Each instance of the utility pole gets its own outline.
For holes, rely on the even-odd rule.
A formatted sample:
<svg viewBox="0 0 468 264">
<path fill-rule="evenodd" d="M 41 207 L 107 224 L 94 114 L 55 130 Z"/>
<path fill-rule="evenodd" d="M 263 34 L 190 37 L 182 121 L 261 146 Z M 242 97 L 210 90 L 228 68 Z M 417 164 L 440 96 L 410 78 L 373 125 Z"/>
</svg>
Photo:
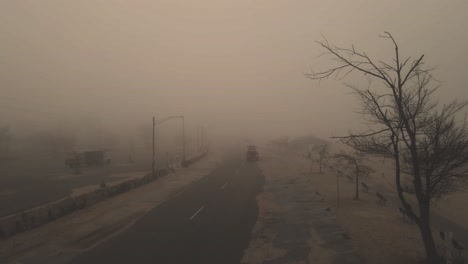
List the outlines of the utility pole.
<svg viewBox="0 0 468 264">
<path fill-rule="evenodd" d="M 154 115 L 153 117 L 153 121 L 152 138 L 152 176 L 154 179 L 155 173 L 155 129 L 156 123 Z"/>
<path fill-rule="evenodd" d="M 200 140 L 200 131 L 198 127 L 197 127 L 196 131 L 197 130 L 196 134 L 197 132 L 197 136 L 196 139 L 197 137 L 196 151 L 199 152 L 201 151 Z"/>
<path fill-rule="evenodd" d="M 207 146 L 207 152 L 210 151 L 211 146 L 211 142 L 212 142 L 210 134 L 209 135 L 208 130 L 206 130 L 205 134 L 206 134 L 205 138 L 206 136 Z"/>
<path fill-rule="evenodd" d="M 185 163 L 186 159 L 186 148 L 185 131 L 185 125 L 184 116 L 181 116 L 182 120 L 183 138 L 183 160 Z"/>
<path fill-rule="evenodd" d="M 181 118 L 182 120 L 182 134 L 183 140 L 182 138 L 183 148 L 183 161 L 187 160 L 186 159 L 186 149 L 185 130 L 185 121 L 184 116 L 172 116 L 156 121 L 155 120 L 153 116 L 153 158 L 154 156 L 154 129 L 155 125 L 159 124 L 171 119 L 176 118 Z M 154 161 L 154 158 L 153 159 Z M 154 165 L 154 162 L 153 163 Z"/>
</svg>

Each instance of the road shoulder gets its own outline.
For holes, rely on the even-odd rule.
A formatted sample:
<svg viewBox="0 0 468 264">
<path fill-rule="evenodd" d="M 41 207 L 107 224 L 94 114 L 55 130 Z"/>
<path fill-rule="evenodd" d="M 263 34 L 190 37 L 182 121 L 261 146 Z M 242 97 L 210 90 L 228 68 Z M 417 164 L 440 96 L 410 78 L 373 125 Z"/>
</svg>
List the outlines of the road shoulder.
<svg viewBox="0 0 468 264">
<path fill-rule="evenodd" d="M 301 173 L 301 169 L 277 152 L 262 153 L 262 160 L 258 163 L 265 177 L 265 184 L 263 192 L 257 198 L 259 209 L 259 216 L 253 231 L 252 240 L 242 259 L 242 263 L 250 264 L 261 263 L 352 263 L 363 263 L 352 242 L 339 225 L 335 223 L 335 216 L 329 212 L 323 198 L 315 192 L 308 176 Z"/>
</svg>

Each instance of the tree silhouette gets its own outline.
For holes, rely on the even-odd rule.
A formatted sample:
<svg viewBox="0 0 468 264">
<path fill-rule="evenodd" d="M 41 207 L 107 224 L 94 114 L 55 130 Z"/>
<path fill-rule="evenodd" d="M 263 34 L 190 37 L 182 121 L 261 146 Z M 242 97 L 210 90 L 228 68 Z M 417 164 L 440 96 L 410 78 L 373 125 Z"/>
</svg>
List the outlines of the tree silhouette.
<svg viewBox="0 0 468 264">
<path fill-rule="evenodd" d="M 368 78 L 370 84 L 364 88 L 347 84 L 357 97 L 361 104 L 362 115 L 369 126 L 369 130 L 358 133 L 349 132 L 347 136 L 339 137 L 342 142 L 361 152 L 393 158 L 395 162 L 395 180 L 398 197 L 407 212 L 418 226 L 423 240 L 426 256 L 430 263 L 435 263 L 439 260 L 431 230 L 430 221 L 431 204 L 437 201 L 444 195 L 466 187 L 468 175 L 468 130 L 466 119 L 458 123 L 455 115 L 467 105 L 467 101 L 454 101 L 445 105 L 439 105 L 437 101 L 431 97 L 439 87 L 433 85 L 432 69 L 424 65 L 424 54 L 412 60 L 410 56 L 401 60 L 398 44 L 390 33 L 386 32 L 381 37 L 390 41 L 394 49 L 394 60 L 388 62 L 375 60 L 363 52 L 356 50 L 354 46 L 350 48 L 341 48 L 330 44 L 327 40 L 317 42 L 324 51 L 323 56 L 329 56 L 336 61 L 337 65 L 324 71 L 307 74 L 310 79 L 321 80 L 334 76 L 341 79 L 353 72 L 360 73 Z M 413 210 L 407 198 L 408 195 L 414 195 L 417 201 L 417 210 Z M 379 85 L 374 85 L 372 81 L 377 81 Z"/>
</svg>

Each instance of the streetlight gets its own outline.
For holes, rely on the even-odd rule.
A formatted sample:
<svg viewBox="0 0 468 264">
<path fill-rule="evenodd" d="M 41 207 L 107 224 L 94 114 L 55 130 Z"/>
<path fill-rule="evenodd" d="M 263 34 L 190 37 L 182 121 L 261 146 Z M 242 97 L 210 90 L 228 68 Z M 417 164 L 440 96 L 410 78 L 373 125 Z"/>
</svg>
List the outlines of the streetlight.
<svg viewBox="0 0 468 264">
<path fill-rule="evenodd" d="M 155 142 L 154 138 L 155 132 L 155 126 L 158 124 L 162 123 L 171 119 L 177 118 L 181 118 L 182 122 L 182 131 L 183 151 L 183 162 L 187 161 L 186 160 L 186 151 L 185 132 L 185 125 L 184 116 L 171 116 L 159 120 L 155 120 L 154 116 L 153 119 L 153 169 L 152 167 L 153 173 L 153 177 L 154 175 L 154 169 L 155 149 L 155 145 L 154 147 Z"/>
<path fill-rule="evenodd" d="M 155 117 L 153 115 L 152 121 L 153 121 L 152 138 L 152 176 L 154 179 L 155 173 L 155 125 L 156 125 L 155 121 Z"/>
<path fill-rule="evenodd" d="M 201 152 L 204 153 L 209 149 L 209 143 L 208 133 L 208 129 L 206 129 L 210 126 L 203 125 L 201 131 Z"/>
<path fill-rule="evenodd" d="M 204 150 L 204 130 L 205 130 L 204 126 L 202 126 L 201 133 L 201 151 L 203 154 Z"/>
</svg>

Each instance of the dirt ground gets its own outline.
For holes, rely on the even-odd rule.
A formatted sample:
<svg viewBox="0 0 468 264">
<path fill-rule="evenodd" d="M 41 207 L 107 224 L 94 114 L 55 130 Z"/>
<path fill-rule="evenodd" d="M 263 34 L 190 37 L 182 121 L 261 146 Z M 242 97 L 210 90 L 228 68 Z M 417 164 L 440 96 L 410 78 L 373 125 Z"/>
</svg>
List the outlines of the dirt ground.
<svg viewBox="0 0 468 264">
<path fill-rule="evenodd" d="M 257 165 L 262 169 L 265 179 L 264 191 L 256 199 L 259 207 L 259 215 L 254 229 L 251 242 L 242 259 L 243 264 L 306 263 L 322 264 L 333 263 L 362 263 L 361 259 L 355 253 L 355 249 L 351 241 L 342 237 L 345 233 L 335 222 L 335 217 L 326 209 L 327 205 L 324 201 L 322 196 L 315 193 L 309 176 L 301 173 L 302 168 L 299 160 L 283 157 L 281 153 L 263 151 L 261 160 Z M 342 262 L 345 257 L 347 262 Z"/>
<path fill-rule="evenodd" d="M 435 211 L 445 216 L 466 229 L 468 229 L 468 210 L 466 210 L 466 203 L 468 200 L 468 191 L 462 192 L 457 192 L 445 197 L 445 198 L 436 205 Z"/>
<path fill-rule="evenodd" d="M 366 164 L 374 170 L 369 176 L 359 180 L 366 182 L 370 189 L 368 193 L 364 192 L 359 182 L 359 200 L 355 200 L 355 182 L 351 182 L 345 175 L 353 176 L 352 171 L 340 169 L 342 172 L 341 176 L 337 171 L 337 163 L 332 159 L 324 159 L 323 173 L 319 173 L 319 162 L 306 159 L 303 155 L 290 154 L 285 157 L 293 164 L 301 168 L 301 172 L 309 176 L 314 186 L 313 191 L 319 192 L 323 197 L 340 224 L 350 236 L 364 259 L 365 263 L 379 263 L 383 264 L 404 263 L 421 263 L 424 258 L 424 250 L 419 231 L 416 225 L 410 223 L 403 218 L 398 209 L 399 205 L 393 182 L 393 172 L 391 162 L 378 159 L 372 159 Z M 463 209 L 468 197 L 468 193 L 456 193 L 445 198 L 434 209 L 434 213 L 439 213 L 452 220 L 464 228 L 468 228 L 468 212 Z M 440 254 L 444 247 L 438 233 L 439 229 L 434 226 L 433 233 Z M 388 201 L 386 206 L 379 204 L 376 192 L 384 194 Z M 330 150 L 335 153 L 340 150 L 341 146 L 336 145 Z M 339 188 L 339 199 L 337 193 L 337 180 Z"/>
<path fill-rule="evenodd" d="M 259 195 L 257 199 L 260 211 L 258 220 L 253 233 L 261 233 L 260 238 L 254 236 L 249 247 L 244 254 L 243 263 L 282 263 L 273 261 L 288 252 L 273 242 L 276 238 L 275 230 L 265 228 L 274 214 L 286 214 L 293 209 L 292 205 L 274 198 L 275 193 L 267 190 L 270 185 L 288 185 L 283 181 L 297 174 L 307 177 L 307 184 L 303 183 L 310 193 L 315 193 L 321 196 L 332 215 L 336 216 L 336 222 L 344 229 L 344 233 L 350 237 L 362 258 L 362 263 L 374 264 L 415 263 L 422 263 L 424 259 L 424 250 L 419 231 L 416 225 L 403 218 L 398 209 L 400 205 L 394 188 L 392 164 L 390 160 L 372 159 L 365 163 L 374 170 L 368 177 L 364 177 L 359 181 L 359 199 L 355 201 L 355 182 L 351 182 L 345 175 L 353 176 L 352 171 L 339 166 L 334 159 L 329 158 L 324 160 L 322 173 L 319 172 L 319 164 L 316 157 L 310 160 L 300 153 L 271 151 L 265 151 L 264 156 L 278 156 L 277 160 L 268 158 L 259 163 L 266 180 L 265 191 Z M 468 211 L 463 210 L 468 197 L 468 193 L 461 192 L 446 197 L 433 209 L 434 213 L 442 215 L 464 228 L 468 228 Z M 310 227 L 308 242 L 302 244 L 309 249 L 309 259 L 290 263 L 340 263 L 332 260 L 336 253 L 324 246 L 324 241 Z M 433 235 L 440 253 L 443 253 L 444 244 L 439 235 L 439 227 L 433 227 Z M 376 192 L 383 194 L 388 200 L 385 206 L 379 203 Z M 369 192 L 364 192 L 360 184 L 363 180 L 370 188 Z M 330 152 L 339 152 L 343 147 L 339 145 L 333 145 Z M 337 189 L 337 180 L 339 188 L 339 199 Z M 341 174 L 336 171 L 340 170 Z"/>
</svg>

